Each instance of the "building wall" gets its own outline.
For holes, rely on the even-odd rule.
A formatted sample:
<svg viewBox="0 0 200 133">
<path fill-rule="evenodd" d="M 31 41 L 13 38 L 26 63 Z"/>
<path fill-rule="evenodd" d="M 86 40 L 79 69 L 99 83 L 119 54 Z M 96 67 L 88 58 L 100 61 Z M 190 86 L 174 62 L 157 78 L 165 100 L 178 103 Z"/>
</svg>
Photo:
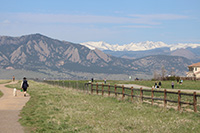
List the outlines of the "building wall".
<svg viewBox="0 0 200 133">
<path fill-rule="evenodd" d="M 193 73 L 195 73 L 200 72 L 200 67 L 190 67 L 189 70 L 188 74 L 187 72 L 187 77 L 193 77 Z M 200 78 L 200 73 L 198 73 L 197 75 L 196 73 L 196 78 Z"/>
<path fill-rule="evenodd" d="M 195 67 L 197 68 L 197 71 L 194 72 L 199 72 L 200 71 L 200 67 Z"/>
<path fill-rule="evenodd" d="M 194 67 L 194 73 L 195 73 L 199 72 L 200 71 L 200 67 Z M 196 74 L 196 78 L 200 78 L 200 73 L 199 73 L 197 74 Z"/>
</svg>

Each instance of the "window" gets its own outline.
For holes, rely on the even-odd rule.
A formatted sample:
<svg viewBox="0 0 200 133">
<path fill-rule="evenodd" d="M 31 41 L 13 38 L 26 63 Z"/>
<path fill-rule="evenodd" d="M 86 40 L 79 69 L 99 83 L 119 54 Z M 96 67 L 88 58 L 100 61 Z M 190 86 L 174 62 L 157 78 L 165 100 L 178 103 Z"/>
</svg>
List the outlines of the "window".
<svg viewBox="0 0 200 133">
<path fill-rule="evenodd" d="M 195 71 L 197 71 L 197 67 L 195 67 Z"/>
</svg>

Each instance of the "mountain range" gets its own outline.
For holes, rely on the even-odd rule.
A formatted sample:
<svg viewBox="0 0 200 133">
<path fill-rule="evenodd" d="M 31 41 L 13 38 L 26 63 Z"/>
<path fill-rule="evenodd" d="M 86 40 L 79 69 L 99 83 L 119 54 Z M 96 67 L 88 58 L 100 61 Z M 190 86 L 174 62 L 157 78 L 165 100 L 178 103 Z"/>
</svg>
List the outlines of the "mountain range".
<svg viewBox="0 0 200 133">
<path fill-rule="evenodd" d="M 133 59 L 139 58 L 151 55 L 165 55 L 180 56 L 185 57 L 193 61 L 193 62 L 197 62 L 200 61 L 200 44 L 190 43 L 185 43 L 171 44 L 169 45 L 162 42 L 155 42 L 149 41 L 137 43 L 133 43 L 121 45 L 116 44 L 114 45 L 109 44 L 102 41 L 98 42 L 85 42 L 80 44 L 83 45 L 91 49 L 93 49 L 97 48 L 108 54 L 119 57 Z"/>
<path fill-rule="evenodd" d="M 80 44 L 85 46 L 91 49 L 93 49 L 97 48 L 101 50 L 119 51 L 143 51 L 150 50 L 158 48 L 165 48 L 167 47 L 172 51 L 179 49 L 194 48 L 200 47 L 200 44 L 194 43 L 186 43 L 170 44 L 171 45 L 165 44 L 166 43 L 160 41 L 158 42 L 147 41 L 145 42 L 133 43 L 133 42 L 129 44 L 120 45 L 116 44 L 109 44 L 105 42 L 101 41 L 97 42 L 88 42 L 80 43 Z"/>
<path fill-rule="evenodd" d="M 131 59 L 118 57 L 105 53 L 98 49 L 90 49 L 87 47 L 80 44 L 54 39 L 48 37 L 40 34 L 32 34 L 30 35 L 25 35 L 20 37 L 0 36 L 0 70 L 2 77 L 0 75 L 0 78 L 5 78 L 6 76 L 17 75 L 19 78 L 25 76 L 33 78 L 39 78 L 74 79 L 89 79 L 92 77 L 99 79 L 107 78 L 108 79 L 119 79 L 121 80 L 128 79 L 128 76 L 132 76 L 134 78 L 149 78 L 153 77 L 153 74 L 156 70 L 159 74 L 163 66 L 168 74 L 173 71 L 176 75 L 184 76 L 187 70 L 187 66 L 193 62 L 185 57 L 166 55 L 149 55 L 135 59 Z"/>
</svg>

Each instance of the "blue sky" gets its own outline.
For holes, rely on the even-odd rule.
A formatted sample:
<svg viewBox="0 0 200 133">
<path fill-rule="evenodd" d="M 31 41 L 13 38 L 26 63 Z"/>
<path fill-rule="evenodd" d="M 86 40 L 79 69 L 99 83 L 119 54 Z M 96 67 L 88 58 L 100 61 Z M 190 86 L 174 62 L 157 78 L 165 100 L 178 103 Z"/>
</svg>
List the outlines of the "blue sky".
<svg viewBox="0 0 200 133">
<path fill-rule="evenodd" d="M 0 35 L 19 36 L 29 34 L 40 33 L 56 39 L 79 43 L 89 41 L 104 41 L 111 44 L 127 44 L 132 42 L 155 41 L 161 41 L 168 44 L 185 43 L 200 43 L 200 0 L 0 0 L 1 5 L 0 12 Z"/>
</svg>

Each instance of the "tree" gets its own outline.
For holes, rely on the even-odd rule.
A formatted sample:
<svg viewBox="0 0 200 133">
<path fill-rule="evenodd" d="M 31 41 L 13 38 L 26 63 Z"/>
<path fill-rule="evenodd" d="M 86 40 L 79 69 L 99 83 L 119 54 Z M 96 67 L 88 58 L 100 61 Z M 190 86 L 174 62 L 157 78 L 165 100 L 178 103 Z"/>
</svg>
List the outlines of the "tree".
<svg viewBox="0 0 200 133">
<path fill-rule="evenodd" d="M 154 70 L 154 80 L 157 80 L 158 79 L 158 75 L 157 71 Z"/>
<path fill-rule="evenodd" d="M 170 74 L 171 76 L 175 76 L 175 74 L 174 67 L 171 68 L 171 73 Z"/>
<path fill-rule="evenodd" d="M 162 80 L 163 80 L 165 76 L 166 70 L 164 66 L 163 65 L 161 70 L 162 74 Z"/>
</svg>

